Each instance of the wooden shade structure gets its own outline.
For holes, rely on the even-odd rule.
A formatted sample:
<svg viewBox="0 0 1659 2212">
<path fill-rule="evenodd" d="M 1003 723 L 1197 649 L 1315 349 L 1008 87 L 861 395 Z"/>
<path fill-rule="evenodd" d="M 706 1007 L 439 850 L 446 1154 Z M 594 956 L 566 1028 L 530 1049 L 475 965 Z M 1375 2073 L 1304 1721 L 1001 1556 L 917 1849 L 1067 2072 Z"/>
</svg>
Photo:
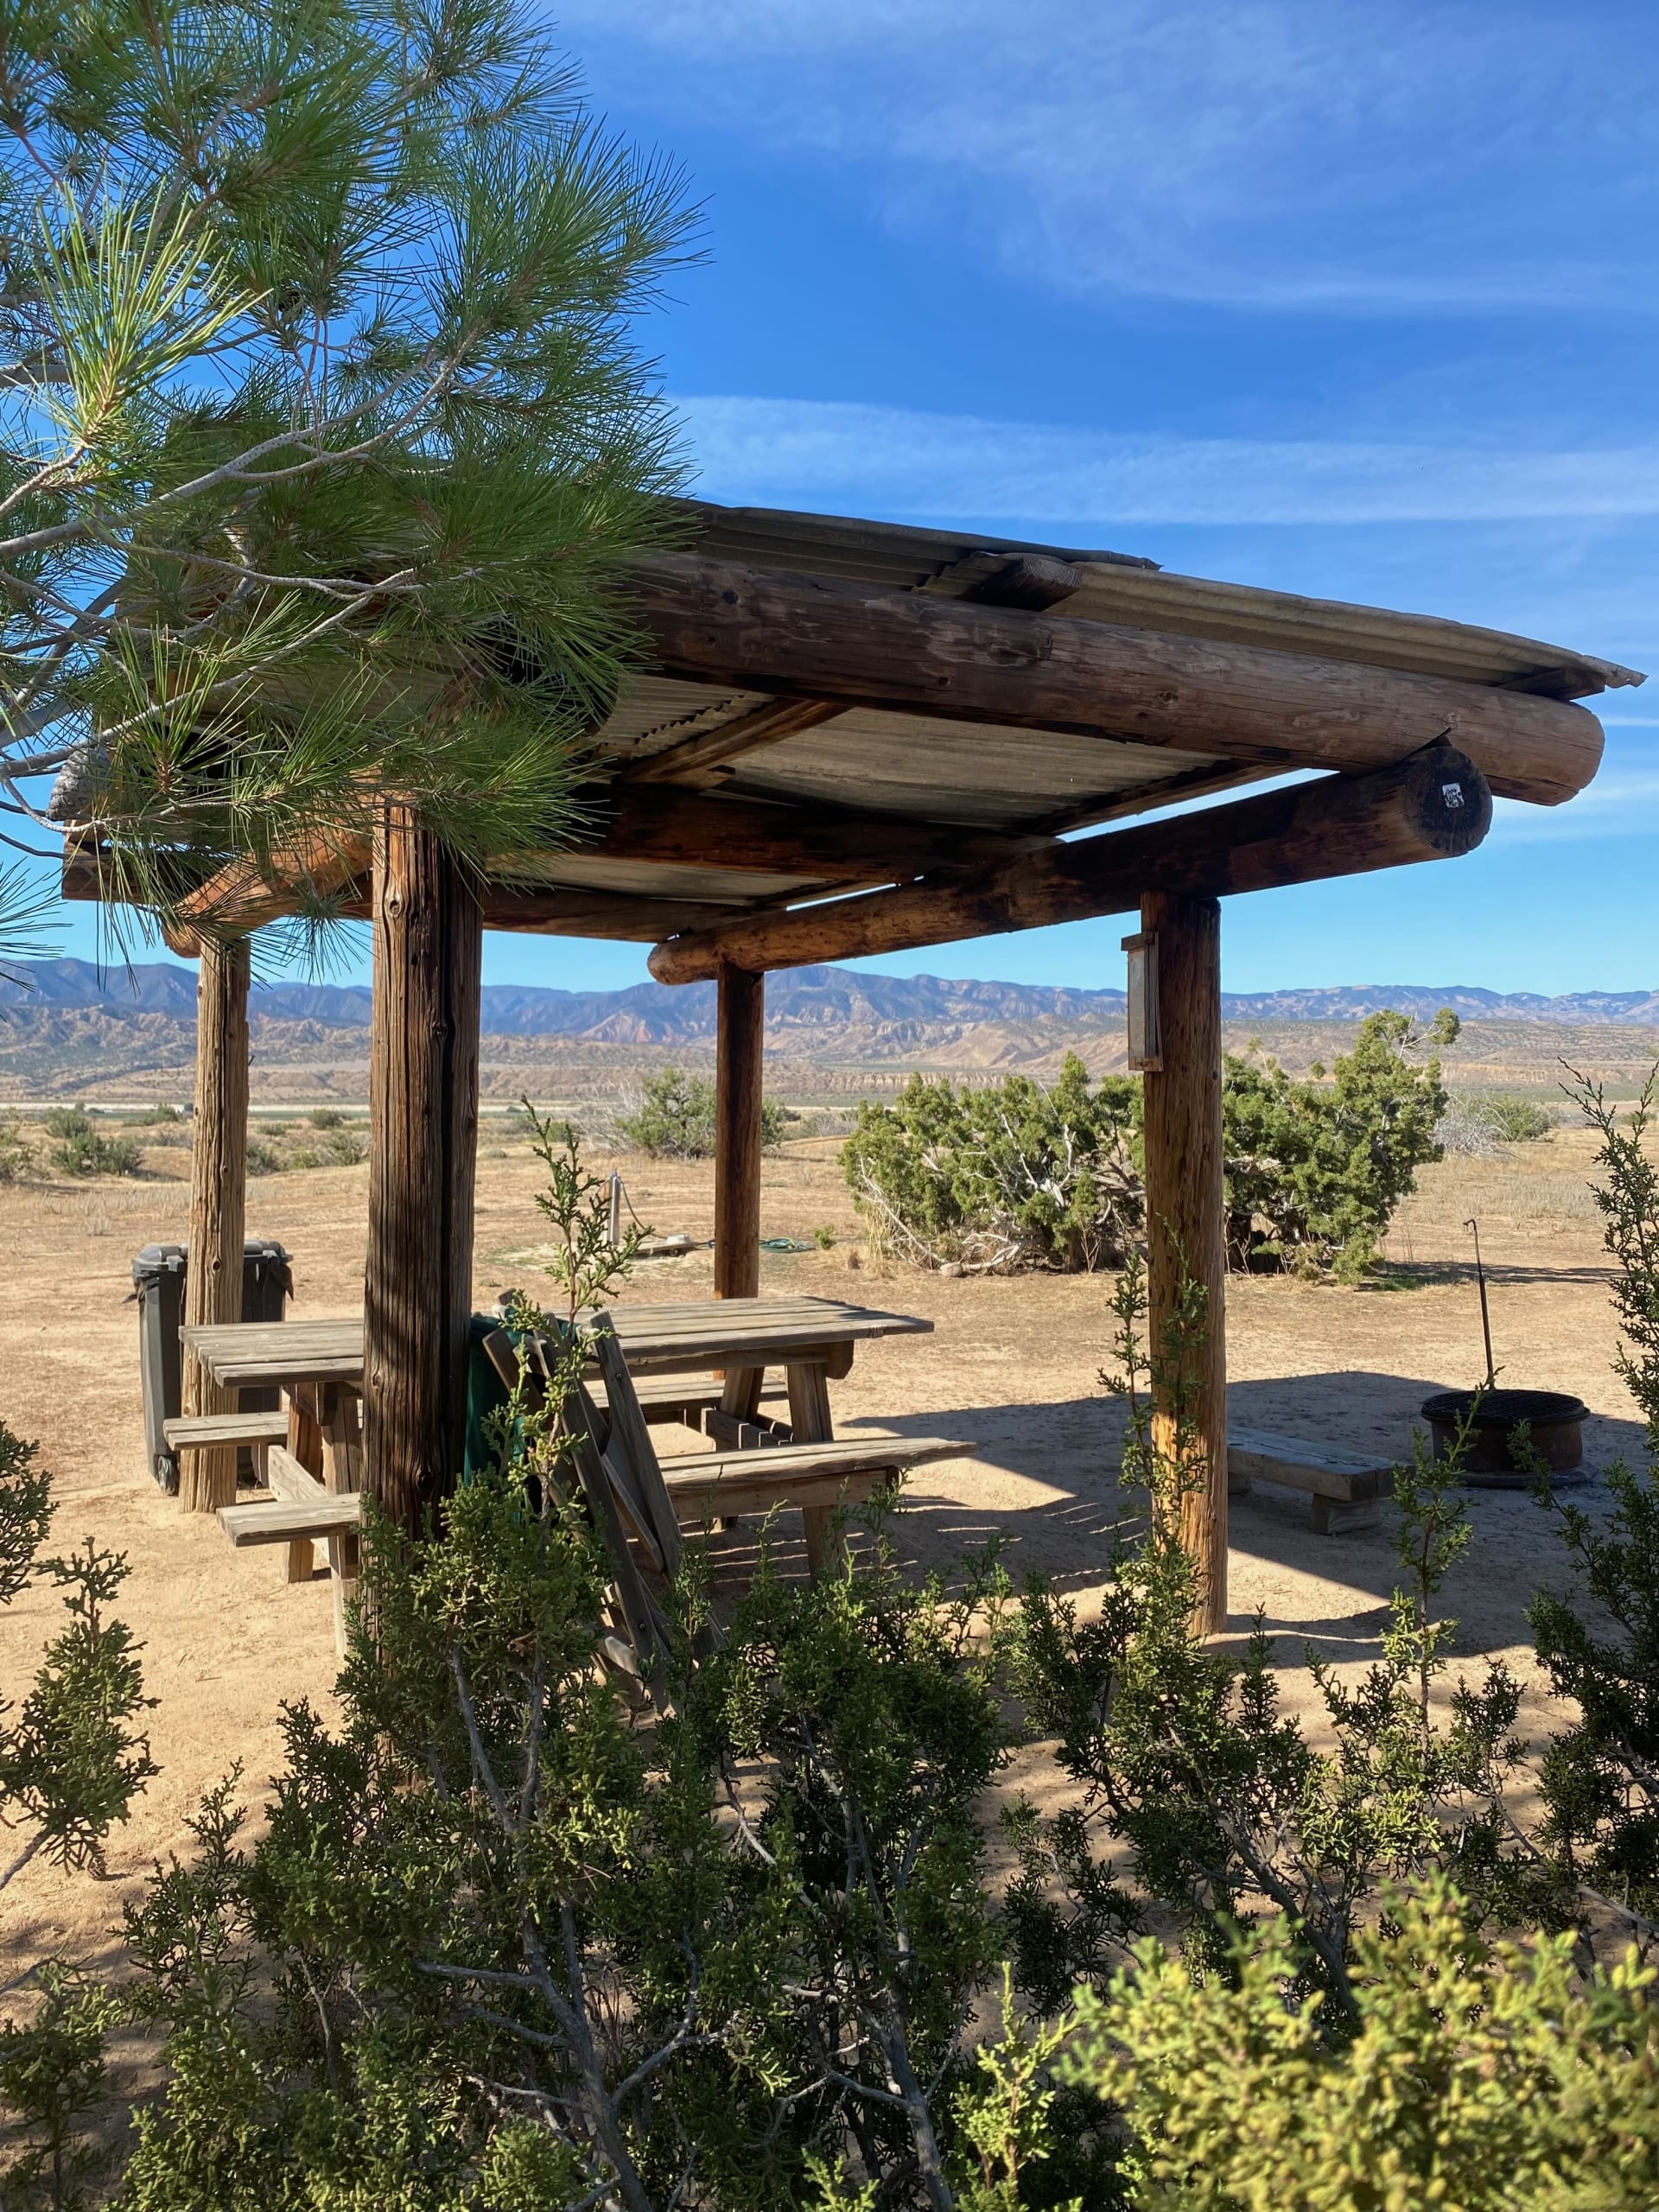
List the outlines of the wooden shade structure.
<svg viewBox="0 0 1659 2212">
<path fill-rule="evenodd" d="M 1160 1065 L 1147 1075 L 1152 1300 L 1164 1311 L 1182 1268 L 1209 1294 L 1211 1347 L 1197 1388 L 1210 1486 L 1192 1539 L 1206 1566 L 1211 1624 L 1224 1616 L 1225 1455 L 1219 1113 L 1219 901 L 1232 894 L 1466 854 L 1486 835 L 1492 793 L 1544 806 L 1569 801 L 1596 773 L 1602 732 L 1580 699 L 1643 679 L 1631 671 L 1531 639 L 1454 623 L 1169 575 L 1140 558 L 850 519 L 686 504 L 683 550 L 640 563 L 634 605 L 650 652 L 592 737 L 582 832 L 476 887 L 475 901 L 400 829 L 385 849 L 291 855 L 268 880 L 241 870 L 202 889 L 203 923 L 245 930 L 290 908 L 299 880 L 376 918 L 375 1224 L 372 1230 L 369 1483 L 411 1523 L 454 1471 L 453 1371 L 469 1277 L 470 1200 L 432 1194 L 472 1179 L 478 1027 L 477 926 L 652 943 L 652 972 L 668 982 L 715 979 L 719 996 L 718 1284 L 728 1295 L 753 1289 L 758 1231 L 760 1048 L 766 971 L 1116 912 L 1136 913 L 1159 949 Z M 1281 787 L 1169 817 L 1172 805 L 1275 779 Z M 71 854 L 65 892 L 96 896 L 96 869 Z M 429 1229 L 436 1243 L 417 1265 L 412 1242 Z"/>
</svg>

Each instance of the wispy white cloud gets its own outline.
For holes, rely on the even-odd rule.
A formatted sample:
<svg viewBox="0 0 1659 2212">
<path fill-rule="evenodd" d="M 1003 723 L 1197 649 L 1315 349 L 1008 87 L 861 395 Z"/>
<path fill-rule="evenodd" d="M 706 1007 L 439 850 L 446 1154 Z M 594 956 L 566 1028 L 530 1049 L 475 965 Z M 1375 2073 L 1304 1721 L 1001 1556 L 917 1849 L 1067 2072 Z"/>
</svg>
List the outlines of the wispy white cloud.
<svg viewBox="0 0 1659 2212">
<path fill-rule="evenodd" d="M 1606 769 L 1567 805 L 1548 809 L 1501 798 L 1495 799 L 1492 841 L 1499 847 L 1520 843 L 1554 843 L 1653 837 L 1659 830 L 1659 771 L 1619 766 Z"/>
<path fill-rule="evenodd" d="M 1649 121 L 1659 70 L 1659 29 L 1650 8 L 1607 0 L 1589 10 L 1565 0 L 1101 0 L 1043 14 L 980 0 L 568 0 L 559 19 L 575 35 L 628 50 L 631 78 L 668 113 L 726 126 L 774 156 L 804 151 L 850 161 L 900 224 L 943 208 L 1009 264 L 1063 286 L 1291 308 L 1463 310 L 1540 302 L 1630 307 L 1657 295 Z"/>
<path fill-rule="evenodd" d="M 1140 436 L 845 404 L 712 395 L 679 400 L 707 496 L 734 503 L 836 507 L 899 518 L 1039 520 L 1049 524 L 1292 524 L 1626 518 L 1659 515 L 1659 446 L 1573 452 L 1464 450 L 1427 445 Z"/>
</svg>

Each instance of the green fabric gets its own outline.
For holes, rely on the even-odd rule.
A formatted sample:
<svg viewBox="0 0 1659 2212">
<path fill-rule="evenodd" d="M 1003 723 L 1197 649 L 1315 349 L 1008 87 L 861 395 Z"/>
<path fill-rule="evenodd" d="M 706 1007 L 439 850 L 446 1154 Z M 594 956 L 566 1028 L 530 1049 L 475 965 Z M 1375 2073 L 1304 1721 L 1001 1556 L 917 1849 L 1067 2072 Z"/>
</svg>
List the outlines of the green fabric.
<svg viewBox="0 0 1659 2212">
<path fill-rule="evenodd" d="M 494 1465 L 496 1455 L 489 1442 L 485 1424 L 489 1415 L 500 1410 L 507 1402 L 508 1389 L 483 1350 L 484 1340 L 504 1325 L 497 1317 L 474 1313 L 470 1322 L 465 1449 L 462 1480 L 470 1480 L 476 1473 Z"/>
<path fill-rule="evenodd" d="M 499 1413 L 506 1404 L 511 1393 L 483 1348 L 485 1338 L 503 1329 L 517 1344 L 525 1332 L 510 1328 L 499 1316 L 474 1313 L 470 1322 L 465 1450 L 462 1480 L 496 1465 L 497 1451 L 491 1442 L 486 1424 L 491 1414 Z M 562 1325 L 550 1319 L 550 1329 Z"/>
</svg>

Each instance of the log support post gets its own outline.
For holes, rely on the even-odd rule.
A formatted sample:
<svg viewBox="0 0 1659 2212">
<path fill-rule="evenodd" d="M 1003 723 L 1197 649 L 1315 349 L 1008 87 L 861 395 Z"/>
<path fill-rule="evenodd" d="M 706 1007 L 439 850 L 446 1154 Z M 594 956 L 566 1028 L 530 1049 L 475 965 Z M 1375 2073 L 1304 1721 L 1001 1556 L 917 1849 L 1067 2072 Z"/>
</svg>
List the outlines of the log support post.
<svg viewBox="0 0 1659 2212">
<path fill-rule="evenodd" d="M 184 1308 L 186 1326 L 233 1323 L 241 1319 L 245 1229 L 249 1066 L 248 1005 L 251 952 L 246 937 L 221 941 L 204 936 L 200 941 L 191 1194 Z M 210 1512 L 236 1502 L 237 1448 L 232 1444 L 187 1452 L 181 1455 L 180 1500 L 187 1510 Z M 181 1409 L 187 1415 L 232 1412 L 237 1395 L 217 1386 L 188 1352 L 181 1362 Z"/>
<path fill-rule="evenodd" d="M 476 892 L 454 855 L 400 803 L 384 804 L 375 842 L 372 911 L 373 991 L 372 1021 L 370 1223 L 365 1290 L 364 1459 L 365 1487 L 399 1525 L 417 1535 L 459 1477 L 463 1459 L 478 1110 L 482 921 Z"/>
<path fill-rule="evenodd" d="M 1221 1098 L 1220 909 L 1215 899 L 1154 892 L 1142 899 L 1142 931 L 1155 941 L 1160 1066 L 1143 1074 L 1148 1265 L 1148 1338 L 1155 1366 L 1154 1443 L 1161 1458 L 1182 1457 L 1181 1537 L 1198 1569 L 1202 1595 L 1195 1624 L 1205 1634 L 1222 1630 L 1227 1619 L 1227 1471 L 1224 1319 L 1225 1270 Z"/>
<path fill-rule="evenodd" d="M 765 975 L 721 963 L 717 976 L 715 1153 L 715 1291 L 717 1298 L 753 1298 L 759 1292 Z M 734 1370 L 727 1374 L 723 1410 L 749 1419 L 758 1407 L 761 1370 Z"/>
</svg>

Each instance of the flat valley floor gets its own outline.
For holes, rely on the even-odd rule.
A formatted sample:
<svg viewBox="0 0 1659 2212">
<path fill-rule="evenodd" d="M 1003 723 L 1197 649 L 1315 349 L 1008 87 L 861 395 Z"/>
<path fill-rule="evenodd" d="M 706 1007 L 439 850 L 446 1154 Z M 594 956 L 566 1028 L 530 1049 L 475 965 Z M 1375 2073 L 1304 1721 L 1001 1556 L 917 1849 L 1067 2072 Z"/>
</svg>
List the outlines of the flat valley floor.
<svg viewBox="0 0 1659 2212">
<path fill-rule="evenodd" d="M 41 1449 L 59 1484 L 58 1547 L 90 1535 L 127 1554 L 133 1572 L 118 1607 L 143 1641 L 153 1751 L 162 1770 L 111 1843 L 105 1882 L 30 1866 L 0 1903 L 4 1950 L 31 1957 L 60 1948 L 97 1958 L 154 1859 L 188 1845 L 184 1822 L 203 1789 L 236 1765 L 255 1807 L 278 1759 L 280 1707 L 302 1697 L 328 1711 L 335 1669 L 327 1581 L 288 1587 L 277 1550 L 233 1553 L 211 1519 L 185 1516 L 145 1472 L 130 1256 L 144 1243 L 184 1236 L 187 1190 L 179 1179 L 0 1186 L 0 1414 Z M 807 1141 L 766 1161 L 763 1230 L 770 1237 L 834 1234 L 830 1248 L 764 1255 L 763 1291 L 830 1294 L 926 1316 L 936 1332 L 866 1347 L 831 1400 L 843 1433 L 950 1433 L 976 1440 L 973 1456 L 920 1469 L 911 1484 L 898 1539 L 918 1565 L 944 1567 L 995 1535 L 1015 1576 L 1040 1568 L 1087 1605 L 1101 1589 L 1116 1518 L 1119 1414 L 1097 1379 L 1111 1358 L 1110 1282 L 1103 1277 L 940 1278 L 873 1262 L 829 1142 Z M 1404 1455 L 1419 1402 L 1432 1389 L 1473 1382 L 1482 1370 L 1479 1319 L 1465 1220 L 1479 1218 L 1498 1361 L 1507 1383 L 1579 1392 L 1592 1408 L 1587 1458 L 1595 1467 L 1638 1450 L 1642 1433 L 1612 1363 L 1616 1338 L 1587 1132 L 1568 1127 L 1492 1159 L 1452 1158 L 1429 1170 L 1392 1231 L 1382 1286 L 1351 1290 L 1265 1278 L 1234 1280 L 1227 1312 L 1231 1410 L 1242 1423 Z M 1230 1638 L 1241 1645 L 1258 1611 L 1276 1639 L 1287 1705 L 1313 1713 L 1309 1654 L 1356 1670 L 1376 1656 L 1394 1576 L 1393 1514 L 1361 1533 L 1315 1535 L 1306 1497 L 1266 1490 L 1232 1503 Z M 1479 1491 L 1470 1497 L 1476 1540 L 1446 1595 L 1462 1667 L 1501 1654 L 1529 1685 L 1528 1722 L 1542 1718 L 1524 1615 L 1533 1589 L 1568 1580 L 1548 1516 L 1527 1495 Z M 359 1307 L 367 1169 L 348 1166 L 262 1177 L 251 1185 L 249 1232 L 278 1236 L 294 1254 L 299 1319 Z M 485 1305 L 508 1285 L 534 1286 L 539 1261 L 535 1165 L 524 1144 L 487 1128 L 480 1172 L 476 1293 Z M 712 1179 L 706 1164 L 620 1160 L 631 1203 L 658 1230 L 712 1235 Z M 21 1695 L 59 1601 L 36 1588 L 0 1617 L 0 1691 Z M 646 1301 L 710 1295 L 709 1254 L 644 1264 L 626 1295 Z M 1009 1784 L 1049 1796 L 1053 1771 L 1037 1746 L 1017 1760 Z M 753 1559 L 753 1524 L 715 1539 L 723 1580 Z M 176 1178 L 187 1163 L 177 1150 L 149 1155 L 156 1173 Z M 798 1522 L 779 1539 L 798 1566 Z"/>
</svg>

